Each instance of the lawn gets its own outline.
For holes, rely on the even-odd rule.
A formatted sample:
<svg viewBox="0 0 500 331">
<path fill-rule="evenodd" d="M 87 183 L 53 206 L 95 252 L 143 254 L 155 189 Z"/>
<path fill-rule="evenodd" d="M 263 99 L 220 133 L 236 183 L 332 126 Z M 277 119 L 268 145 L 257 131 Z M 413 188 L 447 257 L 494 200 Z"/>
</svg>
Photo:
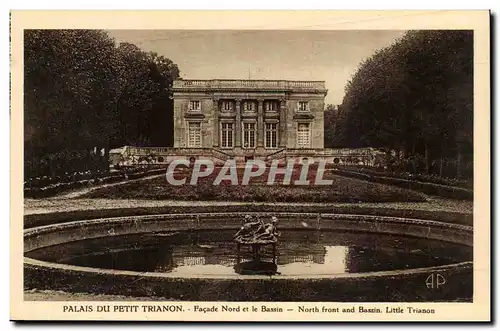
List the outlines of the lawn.
<svg viewBox="0 0 500 331">
<path fill-rule="evenodd" d="M 216 168 L 210 176 L 201 178 L 197 181 L 197 185 L 190 185 L 190 169 L 179 169 L 175 174 L 175 179 L 187 178 L 186 184 L 177 186 L 169 184 L 164 176 L 97 189 L 81 196 L 80 198 L 146 199 L 151 200 L 204 200 L 261 202 L 259 201 L 274 202 L 406 202 L 416 202 L 425 201 L 425 195 L 420 193 L 387 185 L 367 182 L 362 180 L 335 175 L 327 171 L 322 178 L 332 180 L 332 185 L 313 185 L 317 169 L 311 167 L 307 177 L 312 184 L 306 185 L 292 185 L 300 176 L 301 168 L 297 167 L 293 170 L 291 185 L 282 184 L 283 175 L 276 175 L 276 182 L 272 185 L 266 185 L 268 170 L 262 175 L 251 179 L 248 185 L 231 185 L 230 180 L 222 181 L 220 185 L 212 185 L 220 169 Z M 238 183 L 240 183 L 243 176 L 243 169 L 238 169 Z"/>
</svg>

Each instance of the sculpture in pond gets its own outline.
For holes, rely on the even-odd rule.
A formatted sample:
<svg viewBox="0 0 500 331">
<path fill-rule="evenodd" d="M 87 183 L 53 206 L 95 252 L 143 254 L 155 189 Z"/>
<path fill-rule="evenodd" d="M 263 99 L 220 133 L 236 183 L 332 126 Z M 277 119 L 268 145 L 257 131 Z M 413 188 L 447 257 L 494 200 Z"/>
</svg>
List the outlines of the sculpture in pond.
<svg viewBox="0 0 500 331">
<path fill-rule="evenodd" d="M 269 223 L 265 223 L 258 217 L 254 220 L 250 215 L 246 215 L 242 226 L 234 236 L 234 240 L 237 244 L 237 264 L 235 268 L 237 272 L 248 274 L 275 274 L 277 270 L 276 259 L 276 246 L 279 234 L 277 231 L 277 227 L 278 219 L 274 215 Z M 272 262 L 267 262 L 261 261 L 261 247 L 267 245 L 272 245 Z M 252 260 L 247 262 L 241 263 L 241 247 L 246 245 L 252 246 Z"/>
<path fill-rule="evenodd" d="M 246 215 L 245 218 L 244 223 L 238 232 L 234 235 L 234 239 L 237 243 L 244 244 L 266 244 L 273 243 L 277 242 L 277 238 L 278 234 L 276 230 L 277 222 L 278 222 L 277 218 L 273 216 L 270 223 L 264 223 L 259 217 L 254 221 L 250 215 Z"/>
</svg>

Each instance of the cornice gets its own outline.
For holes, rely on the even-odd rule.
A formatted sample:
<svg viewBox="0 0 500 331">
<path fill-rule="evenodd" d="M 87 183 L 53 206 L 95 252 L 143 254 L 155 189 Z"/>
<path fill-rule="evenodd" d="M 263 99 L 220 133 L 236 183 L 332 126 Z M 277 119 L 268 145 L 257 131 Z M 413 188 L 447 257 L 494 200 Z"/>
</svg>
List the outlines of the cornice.
<svg viewBox="0 0 500 331">
<path fill-rule="evenodd" d="M 205 115 L 203 113 L 199 112 L 187 112 L 184 114 L 184 118 L 195 119 L 200 119 L 200 120 L 205 118 Z"/>
<path fill-rule="evenodd" d="M 293 117 L 294 120 L 312 120 L 316 117 L 310 113 L 296 113 Z"/>
</svg>

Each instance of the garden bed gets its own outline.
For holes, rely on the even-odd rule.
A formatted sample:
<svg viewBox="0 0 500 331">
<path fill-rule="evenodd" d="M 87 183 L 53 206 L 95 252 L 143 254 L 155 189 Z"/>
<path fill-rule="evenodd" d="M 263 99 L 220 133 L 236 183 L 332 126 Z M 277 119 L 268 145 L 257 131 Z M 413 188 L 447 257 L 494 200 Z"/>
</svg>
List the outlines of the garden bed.
<svg viewBox="0 0 500 331">
<path fill-rule="evenodd" d="M 473 180 L 468 180 L 453 178 L 441 177 L 437 175 L 420 174 L 415 174 L 407 172 L 393 172 L 382 169 L 372 168 L 367 168 L 363 166 L 358 167 L 354 166 L 346 166 L 341 168 L 350 171 L 358 172 L 375 176 L 379 176 L 400 179 L 415 181 L 426 183 L 442 185 L 467 189 L 473 189 Z"/>
<path fill-rule="evenodd" d="M 421 202 L 426 200 L 425 195 L 417 192 L 380 184 L 369 183 L 361 180 L 337 176 L 327 171 L 323 178 L 332 180 L 332 185 L 314 185 L 314 180 L 316 176 L 316 169 L 312 166 L 307 175 L 310 185 L 294 185 L 295 181 L 300 178 L 300 168 L 294 169 L 290 186 L 282 183 L 283 175 L 276 176 L 276 183 L 267 186 L 268 170 L 262 175 L 251 179 L 248 185 L 241 185 L 244 169 L 238 169 L 238 185 L 234 185 L 228 180 L 223 181 L 218 185 L 214 185 L 219 169 L 215 170 L 210 176 L 200 178 L 195 185 L 190 185 L 190 178 L 188 173 L 185 185 L 170 185 L 164 177 L 97 189 L 81 196 L 81 198 L 147 199 L 158 200 L 172 199 L 177 200 L 197 200 L 208 201 L 212 200 L 229 201 L 266 202 L 400 202 L 404 201 Z M 176 174 L 178 180 L 182 178 L 181 171 Z"/>
<path fill-rule="evenodd" d="M 91 187 L 97 185 L 116 183 L 127 179 L 131 180 L 157 174 L 161 174 L 165 172 L 165 168 L 158 168 L 154 169 L 136 169 L 133 171 L 123 171 L 111 174 L 112 173 L 103 174 L 99 177 L 69 182 L 61 182 L 39 187 L 24 187 L 24 196 L 30 198 L 44 198 L 56 195 L 65 192 L 86 187 Z"/>
<path fill-rule="evenodd" d="M 364 169 L 363 172 L 344 169 L 336 169 L 331 171 L 339 175 L 368 181 L 383 184 L 391 185 L 410 190 L 421 192 L 430 195 L 453 199 L 466 200 L 473 200 L 473 190 L 461 187 L 452 186 L 406 179 L 391 176 L 377 175 L 375 171 L 366 174 Z"/>
</svg>

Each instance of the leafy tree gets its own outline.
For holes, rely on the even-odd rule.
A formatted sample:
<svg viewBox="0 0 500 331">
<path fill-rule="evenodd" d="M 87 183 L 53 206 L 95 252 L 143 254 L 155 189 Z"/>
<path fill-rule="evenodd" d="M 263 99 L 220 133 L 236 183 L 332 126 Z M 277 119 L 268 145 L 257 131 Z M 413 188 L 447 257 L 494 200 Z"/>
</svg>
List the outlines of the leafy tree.
<svg viewBox="0 0 500 331">
<path fill-rule="evenodd" d="M 471 31 L 426 31 L 410 31 L 392 45 L 378 51 L 371 57 L 362 63 L 346 87 L 346 93 L 342 106 L 346 114 L 339 119 L 341 129 L 339 131 L 344 145 L 355 147 L 369 146 L 383 148 L 413 162 L 413 171 L 417 171 L 415 163 L 417 159 L 423 159 L 425 171 L 443 174 L 445 159 L 454 159 L 456 176 L 461 176 L 461 163 L 471 163 L 472 155 L 473 77 L 472 72 L 473 50 L 473 35 Z"/>
<path fill-rule="evenodd" d="M 178 66 L 168 59 L 151 51 L 148 55 L 150 59 L 151 67 L 151 79 L 159 83 L 159 89 L 154 96 L 154 101 L 152 110 L 149 117 L 150 129 L 150 144 L 153 146 L 173 146 L 174 118 L 172 93 L 171 88 L 174 80 L 179 78 L 179 71 Z"/>
<path fill-rule="evenodd" d="M 165 137 L 173 134 L 170 126 L 166 132 L 162 122 L 158 120 L 160 112 L 171 114 L 173 106 L 169 97 L 171 82 L 180 75 L 176 65 L 166 58 L 157 54 L 144 52 L 134 45 L 126 43 L 118 45 L 106 32 L 98 30 L 26 30 L 24 37 L 24 92 L 25 146 L 26 174 L 37 173 L 51 174 L 83 168 L 88 169 L 107 168 L 107 152 L 112 148 L 126 145 L 147 145 L 152 143 L 160 130 Z M 70 156 L 74 151 L 86 151 L 78 163 Z"/>
<path fill-rule="evenodd" d="M 115 42 L 102 32 L 95 30 L 27 30 L 25 34 L 25 112 L 26 144 L 28 149 L 39 148 L 46 152 L 60 150 L 67 147 L 78 148 L 88 148 L 99 145 L 98 142 L 109 141 L 109 134 L 104 127 L 109 119 L 113 117 L 112 110 L 108 104 L 113 92 L 111 81 L 108 79 L 113 73 L 112 61 Z"/>
<path fill-rule="evenodd" d="M 325 147 L 332 148 L 339 147 L 339 142 L 340 144 L 339 138 L 338 131 L 340 115 L 340 108 L 337 104 L 337 106 L 329 104 L 326 108 L 324 114 L 324 133 Z"/>
</svg>

